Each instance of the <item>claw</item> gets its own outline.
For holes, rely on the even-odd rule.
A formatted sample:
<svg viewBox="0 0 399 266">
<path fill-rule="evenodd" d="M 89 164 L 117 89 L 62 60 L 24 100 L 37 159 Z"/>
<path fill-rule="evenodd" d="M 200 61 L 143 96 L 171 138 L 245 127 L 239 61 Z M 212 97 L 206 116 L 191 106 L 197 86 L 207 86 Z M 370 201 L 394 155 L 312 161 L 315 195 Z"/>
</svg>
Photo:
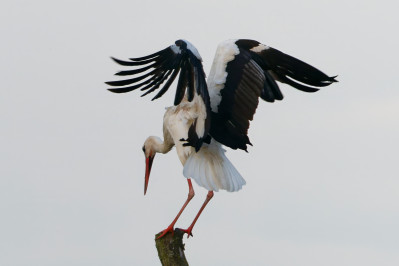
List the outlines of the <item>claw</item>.
<svg viewBox="0 0 399 266">
<path fill-rule="evenodd" d="M 155 239 L 159 239 L 164 236 L 168 233 L 170 233 L 168 232 L 172 233 L 173 236 L 174 232 L 173 226 L 170 226 L 168 227 L 164 230 L 157 234 L 161 234 Z"/>
<path fill-rule="evenodd" d="M 187 238 L 191 237 L 189 236 L 193 237 L 192 231 L 192 227 L 190 227 L 186 229 L 178 229 L 187 234 Z"/>
</svg>

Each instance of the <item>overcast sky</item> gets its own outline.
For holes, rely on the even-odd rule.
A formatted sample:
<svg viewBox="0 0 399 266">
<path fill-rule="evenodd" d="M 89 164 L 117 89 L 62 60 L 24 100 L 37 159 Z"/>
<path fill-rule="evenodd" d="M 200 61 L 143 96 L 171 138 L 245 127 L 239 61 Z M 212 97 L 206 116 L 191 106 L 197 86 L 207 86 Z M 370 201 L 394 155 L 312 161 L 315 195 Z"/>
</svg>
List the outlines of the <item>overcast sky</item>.
<svg viewBox="0 0 399 266">
<path fill-rule="evenodd" d="M 236 38 L 254 39 L 308 62 L 330 75 L 337 75 L 340 82 L 311 95 L 281 84 L 285 99 L 278 103 L 261 102 L 249 132 L 253 145 L 247 152 L 228 150 L 227 155 L 248 182 L 238 193 L 217 192 L 193 230 L 194 237 L 186 240 L 186 255 L 191 265 L 340 265 L 399 265 L 399 109 L 398 52 L 399 47 L 397 5 L 394 1 L 137 1 L 1 1 L 0 9 L 0 265 L 122 265 L 159 265 L 153 236 L 169 224 L 187 197 L 187 184 L 175 151 L 156 157 L 147 195 L 143 196 L 144 158 L 141 147 L 148 135 L 162 136 L 162 119 L 165 107 L 173 103 L 174 91 L 170 91 L 154 103 L 135 92 L 119 95 L 108 92 L 103 82 L 114 79 L 113 74 L 122 68 L 108 58 L 114 56 L 122 59 L 147 55 L 173 44 L 176 39 L 185 38 L 197 47 L 203 58 L 205 73 L 209 72 L 217 44 L 225 39 Z M 178 222 L 177 227 L 188 227 L 206 196 L 206 191 L 195 185 L 196 195 Z"/>
</svg>

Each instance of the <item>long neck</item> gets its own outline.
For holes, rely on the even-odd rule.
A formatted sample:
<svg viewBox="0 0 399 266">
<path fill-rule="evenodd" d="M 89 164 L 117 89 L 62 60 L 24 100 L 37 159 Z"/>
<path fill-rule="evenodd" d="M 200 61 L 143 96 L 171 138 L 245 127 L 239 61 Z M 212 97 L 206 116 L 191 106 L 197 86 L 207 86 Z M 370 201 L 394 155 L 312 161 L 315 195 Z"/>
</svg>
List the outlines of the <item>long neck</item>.
<svg viewBox="0 0 399 266">
<path fill-rule="evenodd" d="M 161 138 L 155 137 L 150 137 L 151 139 L 151 143 L 152 149 L 156 152 L 161 153 L 165 153 L 169 152 L 172 148 L 174 144 L 172 143 L 165 142 L 160 139 Z"/>
</svg>

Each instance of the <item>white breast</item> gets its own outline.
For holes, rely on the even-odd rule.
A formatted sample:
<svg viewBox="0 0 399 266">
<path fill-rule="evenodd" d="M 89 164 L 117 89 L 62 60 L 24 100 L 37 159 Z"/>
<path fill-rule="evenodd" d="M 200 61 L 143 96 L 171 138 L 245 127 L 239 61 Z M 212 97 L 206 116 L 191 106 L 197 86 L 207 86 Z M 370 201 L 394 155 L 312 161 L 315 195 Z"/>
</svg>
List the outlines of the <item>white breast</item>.
<svg viewBox="0 0 399 266">
<path fill-rule="evenodd" d="M 198 118 L 200 119 L 204 116 L 202 112 L 203 106 L 198 102 L 203 100 L 199 97 L 195 96 L 193 102 L 188 102 L 185 97 L 180 104 L 176 106 L 168 107 L 166 112 L 164 116 L 164 127 L 168 132 L 172 138 L 175 144 L 179 159 L 184 166 L 187 159 L 192 152 L 194 152 L 194 148 L 187 146 L 183 146 L 183 142 L 181 139 L 188 139 L 188 131 L 194 120 Z M 203 131 L 203 123 L 197 123 L 197 131 Z"/>
</svg>

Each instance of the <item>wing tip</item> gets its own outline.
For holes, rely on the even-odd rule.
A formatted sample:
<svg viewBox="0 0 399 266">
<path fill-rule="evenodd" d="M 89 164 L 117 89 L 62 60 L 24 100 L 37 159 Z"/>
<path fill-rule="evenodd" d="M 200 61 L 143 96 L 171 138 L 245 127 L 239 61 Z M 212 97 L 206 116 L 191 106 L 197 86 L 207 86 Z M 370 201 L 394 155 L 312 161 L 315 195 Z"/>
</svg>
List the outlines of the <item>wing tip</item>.
<svg viewBox="0 0 399 266">
<path fill-rule="evenodd" d="M 130 64 L 130 62 L 124 61 L 111 56 L 110 58 L 116 63 L 123 66 L 129 66 Z"/>
<path fill-rule="evenodd" d="M 125 72 L 126 74 L 126 71 L 119 71 L 117 72 L 113 75 L 118 76 L 126 76 Z"/>
<path fill-rule="evenodd" d="M 121 83 L 118 81 L 108 81 L 104 83 L 110 86 L 122 86 L 118 83 Z"/>
<path fill-rule="evenodd" d="M 135 89 L 133 89 L 128 87 L 124 87 L 122 88 L 108 88 L 107 90 L 114 93 L 126 93 L 131 91 Z"/>
<path fill-rule="evenodd" d="M 110 56 L 110 59 L 114 61 L 115 63 L 120 64 L 121 61 L 123 61 L 112 56 Z"/>
<path fill-rule="evenodd" d="M 339 76 L 337 75 L 334 76 L 330 77 L 329 78 L 332 83 L 335 82 L 339 82 L 339 81 L 335 79 Z"/>
<path fill-rule="evenodd" d="M 122 91 L 118 91 L 118 89 L 108 88 L 107 90 L 114 93 L 124 93 Z"/>
</svg>

